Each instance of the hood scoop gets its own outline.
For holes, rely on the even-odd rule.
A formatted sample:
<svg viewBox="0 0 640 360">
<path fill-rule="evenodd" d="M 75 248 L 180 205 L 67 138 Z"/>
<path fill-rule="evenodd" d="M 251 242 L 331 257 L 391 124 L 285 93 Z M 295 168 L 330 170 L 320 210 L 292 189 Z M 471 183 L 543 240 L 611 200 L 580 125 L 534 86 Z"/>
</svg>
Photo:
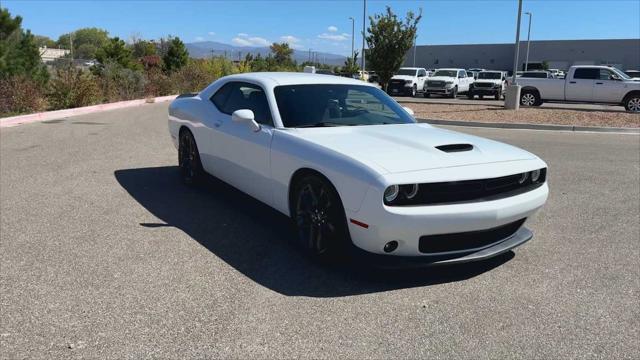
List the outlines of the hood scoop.
<svg viewBox="0 0 640 360">
<path fill-rule="evenodd" d="M 446 144 L 448 145 L 444 145 L 436 146 L 437 149 L 447 153 L 451 153 L 460 152 L 470 151 L 473 149 L 473 145 L 469 144 Z"/>
</svg>

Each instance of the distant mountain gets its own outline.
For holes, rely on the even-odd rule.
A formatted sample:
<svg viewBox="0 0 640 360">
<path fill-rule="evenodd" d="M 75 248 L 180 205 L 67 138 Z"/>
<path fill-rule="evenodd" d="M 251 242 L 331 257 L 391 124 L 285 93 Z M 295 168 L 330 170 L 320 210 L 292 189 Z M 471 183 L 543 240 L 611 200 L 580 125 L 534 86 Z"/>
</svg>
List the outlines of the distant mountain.
<svg viewBox="0 0 640 360">
<path fill-rule="evenodd" d="M 210 41 L 187 43 L 186 46 L 191 57 L 198 58 L 205 58 L 215 56 L 225 56 L 230 59 L 234 60 L 243 59 L 249 52 L 255 56 L 259 54 L 264 57 L 271 53 L 269 47 L 257 47 L 235 46 L 223 43 Z M 318 52 L 317 57 L 318 61 L 330 65 L 343 65 L 346 59 L 345 56 L 335 54 Z M 301 63 L 309 59 L 309 55 L 308 51 L 294 50 L 293 58 L 296 62 Z"/>
</svg>

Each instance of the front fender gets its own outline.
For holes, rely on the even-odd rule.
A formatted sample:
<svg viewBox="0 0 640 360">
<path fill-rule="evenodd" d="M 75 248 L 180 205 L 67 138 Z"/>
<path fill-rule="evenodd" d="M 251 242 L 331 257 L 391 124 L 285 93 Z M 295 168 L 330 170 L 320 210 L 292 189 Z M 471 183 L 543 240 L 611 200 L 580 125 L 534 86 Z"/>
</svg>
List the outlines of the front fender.
<svg viewBox="0 0 640 360">
<path fill-rule="evenodd" d="M 342 201 L 345 210 L 358 211 L 363 201 L 369 186 L 380 183 L 379 174 L 386 172 L 382 169 L 375 169 L 363 164 L 352 158 L 332 150 L 291 135 L 285 130 L 276 130 L 274 134 L 271 149 L 271 170 L 273 182 L 273 207 L 290 216 L 289 201 L 289 187 L 294 173 L 300 169 L 310 169 L 318 172 L 325 176 L 335 187 Z"/>
</svg>

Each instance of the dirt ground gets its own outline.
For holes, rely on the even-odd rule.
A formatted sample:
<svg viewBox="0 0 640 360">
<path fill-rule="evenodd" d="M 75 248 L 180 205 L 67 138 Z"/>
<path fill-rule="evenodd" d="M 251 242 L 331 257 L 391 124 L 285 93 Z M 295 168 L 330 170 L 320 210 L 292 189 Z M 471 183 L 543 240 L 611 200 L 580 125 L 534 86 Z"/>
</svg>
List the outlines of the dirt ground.
<svg viewBox="0 0 640 360">
<path fill-rule="evenodd" d="M 621 112 L 586 110 L 576 110 L 545 108 L 521 108 L 517 111 L 505 109 L 501 106 L 489 105 L 466 105 L 444 104 L 419 104 L 413 103 L 408 106 L 414 110 L 416 118 L 471 121 L 510 123 L 549 124 L 583 126 L 626 127 L 640 127 L 640 114 Z"/>
</svg>

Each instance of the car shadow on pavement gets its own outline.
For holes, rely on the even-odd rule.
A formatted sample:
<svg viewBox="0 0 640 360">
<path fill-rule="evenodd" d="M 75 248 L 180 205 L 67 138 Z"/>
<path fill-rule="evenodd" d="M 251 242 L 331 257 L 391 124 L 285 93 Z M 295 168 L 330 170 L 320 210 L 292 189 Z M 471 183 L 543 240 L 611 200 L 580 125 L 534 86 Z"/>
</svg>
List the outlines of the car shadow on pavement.
<svg viewBox="0 0 640 360">
<path fill-rule="evenodd" d="M 295 235 L 289 218 L 216 178 L 209 177 L 197 188 L 186 187 L 181 181 L 178 166 L 168 166 L 117 170 L 114 174 L 120 185 L 139 203 L 164 223 L 138 223 L 148 231 L 154 231 L 154 228 L 169 226 L 178 228 L 235 269 L 259 284 L 286 296 L 337 297 L 379 292 L 459 281 L 471 278 L 497 267 L 513 258 L 513 251 L 483 262 L 418 269 L 385 270 L 358 263 L 349 263 L 341 265 L 318 264 L 304 256 L 293 244 Z"/>
</svg>

